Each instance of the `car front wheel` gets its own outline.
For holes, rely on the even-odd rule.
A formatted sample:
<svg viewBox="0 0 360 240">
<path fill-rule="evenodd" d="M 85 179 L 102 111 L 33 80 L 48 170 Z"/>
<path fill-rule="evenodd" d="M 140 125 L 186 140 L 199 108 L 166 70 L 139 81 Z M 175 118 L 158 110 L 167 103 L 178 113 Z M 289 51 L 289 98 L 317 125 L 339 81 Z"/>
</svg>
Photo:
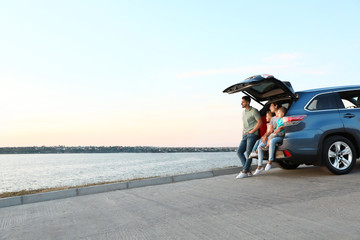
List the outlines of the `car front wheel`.
<svg viewBox="0 0 360 240">
<path fill-rule="evenodd" d="M 338 175 L 342 174 L 346 174 L 350 172 L 354 168 L 356 161 L 356 156 L 355 149 L 353 145 L 347 138 L 340 136 L 332 136 L 325 140 L 323 147 L 323 151 L 322 155 L 323 157 L 323 161 L 330 172 Z"/>
</svg>

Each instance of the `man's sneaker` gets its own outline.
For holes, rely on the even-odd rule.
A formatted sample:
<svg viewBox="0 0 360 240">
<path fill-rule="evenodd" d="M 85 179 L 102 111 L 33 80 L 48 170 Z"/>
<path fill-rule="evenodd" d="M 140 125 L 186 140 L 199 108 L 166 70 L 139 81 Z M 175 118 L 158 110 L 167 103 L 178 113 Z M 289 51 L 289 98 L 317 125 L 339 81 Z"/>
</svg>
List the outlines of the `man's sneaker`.
<svg viewBox="0 0 360 240">
<path fill-rule="evenodd" d="M 262 166 L 260 169 L 257 168 L 254 173 L 254 175 L 257 175 L 261 173 L 264 169 Z"/>
<path fill-rule="evenodd" d="M 240 172 L 237 176 L 236 178 L 239 179 L 248 177 L 248 174 L 246 173 Z"/>
<path fill-rule="evenodd" d="M 271 169 L 272 165 L 268 163 L 265 168 L 265 171 L 269 171 Z"/>
<path fill-rule="evenodd" d="M 258 157 L 258 154 L 255 152 L 251 152 L 251 155 L 250 153 L 249 158 L 254 158 Z"/>
</svg>

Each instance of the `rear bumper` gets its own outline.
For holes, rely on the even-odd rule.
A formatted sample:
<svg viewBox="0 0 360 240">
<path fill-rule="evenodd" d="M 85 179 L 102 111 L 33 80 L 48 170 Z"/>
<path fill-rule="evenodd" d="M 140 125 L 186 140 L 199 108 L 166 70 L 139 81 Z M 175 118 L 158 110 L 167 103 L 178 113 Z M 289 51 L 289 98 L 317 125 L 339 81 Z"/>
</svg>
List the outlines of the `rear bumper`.
<svg viewBox="0 0 360 240">
<path fill-rule="evenodd" d="M 318 163 L 316 156 L 312 155 L 305 155 L 295 154 L 297 155 L 291 154 L 291 152 L 290 151 L 285 149 L 286 150 L 277 150 L 275 154 L 276 154 L 274 161 L 275 162 L 283 161 L 285 160 L 290 163 L 299 164 L 313 164 L 317 165 L 317 161 Z M 264 160 L 268 160 L 268 152 L 264 152 Z M 289 154 L 290 152 L 290 156 L 287 156 L 284 151 L 288 151 Z"/>
<path fill-rule="evenodd" d="M 276 156 L 276 157 L 274 161 L 277 162 L 286 160 L 287 162 L 297 164 L 309 164 L 318 165 L 319 162 L 317 156 L 315 155 L 294 155 L 289 152 L 292 155 L 290 156 L 286 156 L 284 153 L 284 151 L 278 150 L 277 149 Z"/>
<path fill-rule="evenodd" d="M 301 164 L 317 164 L 318 149 L 318 145 L 319 141 L 322 131 L 318 130 L 305 130 L 302 131 L 286 133 L 286 135 L 281 146 L 279 146 L 276 152 L 276 161 L 285 160 L 292 163 Z"/>
</svg>

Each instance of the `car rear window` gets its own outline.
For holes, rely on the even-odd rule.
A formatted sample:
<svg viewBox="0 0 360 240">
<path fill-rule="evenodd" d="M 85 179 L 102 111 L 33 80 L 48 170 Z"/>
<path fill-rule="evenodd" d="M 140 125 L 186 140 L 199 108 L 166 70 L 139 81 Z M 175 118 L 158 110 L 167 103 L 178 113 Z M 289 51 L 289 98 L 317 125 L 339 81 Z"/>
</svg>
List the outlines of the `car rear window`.
<svg viewBox="0 0 360 240">
<path fill-rule="evenodd" d="M 262 94 L 273 90 L 277 88 L 277 87 L 274 83 L 270 82 L 268 83 L 264 83 L 260 85 L 255 86 L 251 87 L 259 93 Z"/>
<path fill-rule="evenodd" d="M 307 106 L 306 109 L 310 111 L 325 110 L 337 109 L 337 107 L 335 99 L 333 94 L 331 93 L 329 94 L 322 94 L 317 96 L 313 99 L 310 102 Z"/>
</svg>

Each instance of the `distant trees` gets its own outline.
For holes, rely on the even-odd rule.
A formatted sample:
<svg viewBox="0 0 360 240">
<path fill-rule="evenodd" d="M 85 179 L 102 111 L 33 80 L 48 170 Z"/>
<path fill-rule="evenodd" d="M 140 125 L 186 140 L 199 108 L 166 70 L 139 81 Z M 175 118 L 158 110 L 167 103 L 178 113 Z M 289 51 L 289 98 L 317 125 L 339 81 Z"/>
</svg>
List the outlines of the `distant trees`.
<svg viewBox="0 0 360 240">
<path fill-rule="evenodd" d="M 0 154 L 51 154 L 58 153 L 165 153 L 188 152 L 232 152 L 237 149 L 234 147 L 159 147 L 137 146 L 133 147 L 125 146 L 79 146 L 75 147 L 57 146 L 53 146 L 47 147 L 45 146 L 37 147 L 4 147 L 0 148 Z"/>
</svg>

